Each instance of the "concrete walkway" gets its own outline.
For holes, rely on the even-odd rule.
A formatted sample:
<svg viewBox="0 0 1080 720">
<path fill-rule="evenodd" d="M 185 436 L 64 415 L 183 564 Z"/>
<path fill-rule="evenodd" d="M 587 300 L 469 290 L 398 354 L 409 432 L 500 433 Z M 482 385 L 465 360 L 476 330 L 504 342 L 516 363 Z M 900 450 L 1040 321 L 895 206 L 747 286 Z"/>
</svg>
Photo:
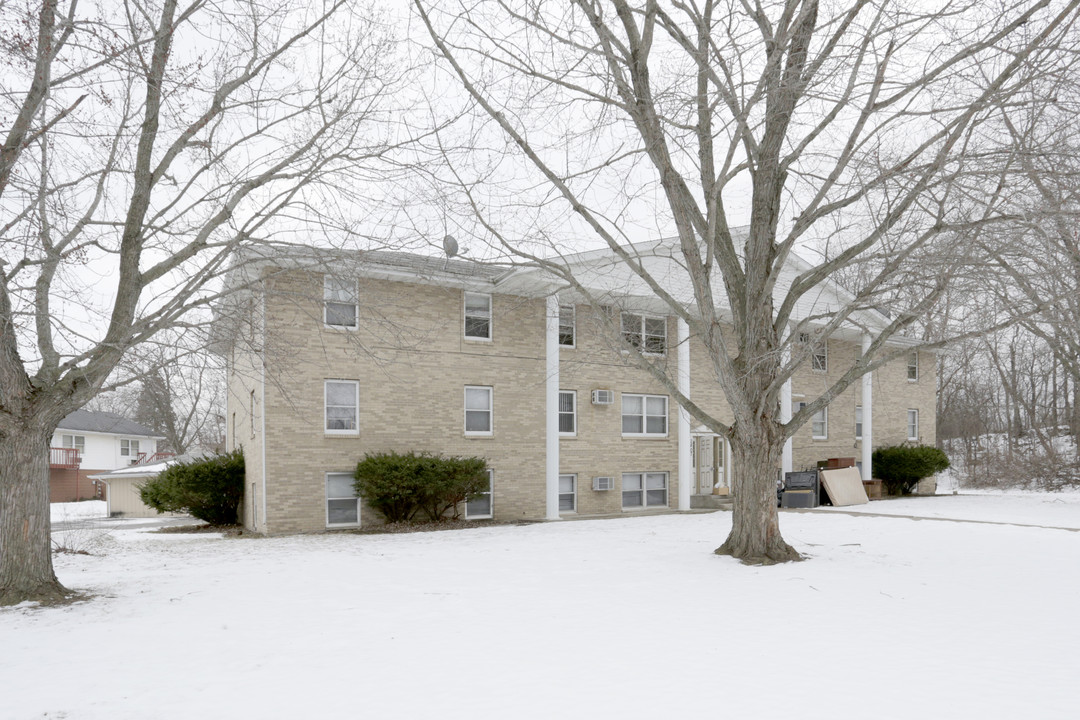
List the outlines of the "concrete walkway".
<svg viewBox="0 0 1080 720">
<path fill-rule="evenodd" d="M 857 517 L 897 518 L 917 521 L 962 523 L 988 525 L 1060 530 L 1072 532 L 1080 532 L 1080 528 L 1073 527 L 1055 526 L 1002 521 L 979 520 L 956 518 L 930 517 L 907 514 L 875 513 L 870 511 L 848 510 L 836 508 L 809 508 L 799 509 L 789 508 L 780 510 L 780 512 L 791 513 L 842 514 Z"/>
</svg>

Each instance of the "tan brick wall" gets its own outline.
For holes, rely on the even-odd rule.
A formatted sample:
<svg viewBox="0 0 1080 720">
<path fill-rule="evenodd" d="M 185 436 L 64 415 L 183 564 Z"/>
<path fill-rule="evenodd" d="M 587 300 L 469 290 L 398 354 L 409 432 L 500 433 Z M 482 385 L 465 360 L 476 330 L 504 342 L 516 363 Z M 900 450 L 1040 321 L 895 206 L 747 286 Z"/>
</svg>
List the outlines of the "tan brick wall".
<svg viewBox="0 0 1080 720">
<path fill-rule="evenodd" d="M 921 442 L 934 445 L 936 436 L 936 365 L 934 356 L 929 353 L 919 353 L 919 378 L 914 381 L 907 380 L 907 360 L 902 357 L 873 372 L 873 446 L 877 447 L 907 442 L 907 409 L 919 410 L 920 425 L 919 432 Z M 815 467 L 817 461 L 835 457 L 853 457 L 861 463 L 861 441 L 855 438 L 855 408 L 862 405 L 862 381 L 858 380 L 828 405 L 828 439 L 813 439 L 810 421 L 800 428 L 793 439 L 793 468 L 798 469 Z M 823 373 L 812 370 L 809 363 L 796 372 L 792 384 L 794 401 L 812 401 L 840 377 L 860 353 L 859 344 L 830 339 L 828 371 Z"/>
<path fill-rule="evenodd" d="M 563 437 L 560 441 L 560 473 L 577 475 L 577 514 L 605 514 L 622 512 L 622 473 L 661 472 L 668 474 L 668 508 L 677 508 L 678 491 L 677 444 L 677 405 L 668 397 L 668 433 L 664 438 L 622 437 L 622 393 L 668 396 L 667 391 L 646 371 L 631 364 L 630 359 L 619 351 L 617 340 L 589 307 L 584 305 L 576 308 L 577 329 L 575 348 L 560 348 L 560 389 L 577 391 L 577 436 L 572 438 Z M 669 318 L 667 332 L 669 349 L 666 355 L 650 359 L 674 375 L 676 366 L 675 337 L 675 321 Z M 614 390 L 614 402 L 610 405 L 592 405 L 591 392 L 595 389 Z M 592 491 L 592 479 L 595 475 L 615 477 L 615 488 L 610 491 Z M 610 318 L 617 328 L 620 320 L 618 309 L 612 308 Z M 542 427 L 537 440 L 543 444 Z"/>
<path fill-rule="evenodd" d="M 266 413 L 267 518 L 259 517 L 259 531 L 275 533 L 320 531 L 326 528 L 325 473 L 351 471 L 366 452 L 422 450 L 451 455 L 485 456 L 493 472 L 493 510 L 496 520 L 535 519 L 545 516 L 545 300 L 493 295 L 493 339 L 489 342 L 463 338 L 463 290 L 388 280 L 362 279 L 359 330 L 325 328 L 322 319 L 322 275 L 311 273 L 279 273 L 266 281 L 267 361 L 272 370 L 263 389 L 253 356 L 234 358 L 229 384 L 230 439 L 246 449 L 249 493 L 252 481 L 261 492 L 262 437 L 249 437 L 250 392 L 255 389 L 256 430 Z M 623 393 L 668 395 L 664 388 L 618 350 L 616 340 L 595 321 L 590 307 L 577 307 L 575 348 L 560 348 L 560 388 L 577 392 L 577 435 L 560 439 L 560 473 L 577 475 L 577 513 L 586 515 L 622 512 L 621 474 L 633 472 L 662 472 L 668 475 L 668 508 L 678 507 L 677 407 L 668 399 L 668 434 L 661 438 L 622 437 L 621 398 Z M 875 445 L 905 433 L 906 407 L 919 408 L 922 435 L 933 440 L 934 360 L 926 356 L 918 383 L 906 382 L 906 363 L 899 361 L 878 372 L 875 381 Z M 827 457 L 860 455 L 854 441 L 854 410 L 860 391 L 857 384 L 831 403 L 828 441 L 811 440 L 809 424 L 795 438 L 796 468 Z M 345 436 L 324 433 L 324 383 L 328 378 L 359 382 L 359 433 Z M 720 388 L 699 344 L 691 344 L 691 396 L 725 423 L 731 420 Z M 493 435 L 468 438 L 464 432 L 464 386 L 491 386 L 494 398 Z M 794 390 L 808 400 L 834 379 L 858 350 L 853 344 L 830 340 L 829 372 L 821 376 L 805 368 L 795 377 Z M 668 318 L 668 355 L 653 359 L 674 376 L 676 364 L 676 322 Z M 606 388 L 616 392 L 613 405 L 591 405 L 591 391 Z M 593 476 L 614 476 L 613 491 L 592 491 Z M 245 523 L 250 526 L 256 498 L 245 498 Z M 362 509 L 362 525 L 381 522 L 373 511 Z"/>
<path fill-rule="evenodd" d="M 262 428 L 263 412 L 263 388 L 261 364 L 257 349 L 252 342 L 256 337 L 248 332 L 246 343 L 241 347 L 235 347 L 229 356 L 226 411 L 227 433 L 227 446 L 229 450 L 242 449 L 244 455 L 246 475 L 243 506 L 241 516 L 245 527 L 263 530 L 265 525 L 262 507 L 263 501 L 262 492 L 263 444 Z M 253 317 L 252 321 L 258 324 L 259 318 Z"/>
</svg>

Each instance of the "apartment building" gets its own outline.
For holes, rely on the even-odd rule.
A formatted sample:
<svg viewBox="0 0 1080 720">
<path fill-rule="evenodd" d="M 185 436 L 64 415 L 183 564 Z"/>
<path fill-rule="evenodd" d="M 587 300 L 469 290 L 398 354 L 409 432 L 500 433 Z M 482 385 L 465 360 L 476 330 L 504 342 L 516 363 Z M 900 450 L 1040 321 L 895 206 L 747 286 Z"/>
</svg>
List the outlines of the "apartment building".
<svg viewBox="0 0 1080 720">
<path fill-rule="evenodd" d="M 365 453 L 409 450 L 486 458 L 490 469 L 489 492 L 461 509 L 467 519 L 515 520 L 689 509 L 695 496 L 727 494 L 732 478 L 731 452 L 724 439 L 688 419 L 659 382 L 632 361 L 631 346 L 678 378 L 680 391 L 724 421 L 731 419 L 703 348 L 651 293 L 602 251 L 575 256 L 583 281 L 591 283 L 589 304 L 537 269 L 500 267 L 393 252 L 323 253 L 296 247 L 245 261 L 230 281 L 244 287 L 221 314 L 218 350 L 228 357 L 228 445 L 244 449 L 247 471 L 243 524 L 251 530 L 274 534 L 357 527 L 381 522 L 352 491 L 352 472 Z M 914 351 L 845 391 L 789 442 L 782 469 L 800 469 L 824 458 L 854 456 L 868 462 L 870 446 L 934 439 L 935 384 L 933 355 Z M 816 345 L 812 358 L 785 387 L 792 406 L 812 400 L 837 379 L 865 341 L 867 324 L 886 320 L 863 317 L 859 329 L 842 330 Z M 661 277 L 671 249 L 660 242 L 634 247 Z"/>
</svg>

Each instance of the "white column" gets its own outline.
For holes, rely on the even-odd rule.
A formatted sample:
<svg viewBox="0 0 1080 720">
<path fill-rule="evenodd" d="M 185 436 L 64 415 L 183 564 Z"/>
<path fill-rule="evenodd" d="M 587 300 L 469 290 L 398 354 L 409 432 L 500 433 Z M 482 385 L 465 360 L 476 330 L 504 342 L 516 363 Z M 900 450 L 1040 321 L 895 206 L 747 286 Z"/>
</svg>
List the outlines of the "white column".
<svg viewBox="0 0 1080 720">
<path fill-rule="evenodd" d="M 558 410 L 559 402 L 559 300 L 555 294 L 547 297 L 546 306 L 545 345 L 546 349 L 546 421 L 545 425 L 546 449 L 545 463 L 546 469 L 546 520 L 559 520 L 559 472 L 560 468 Z"/>
<path fill-rule="evenodd" d="M 792 380 L 789 376 L 781 387 L 780 396 L 780 421 L 785 424 L 791 421 L 792 413 Z M 790 436 L 784 443 L 781 460 L 783 477 L 793 470 L 793 440 Z M 785 366 L 790 362 L 790 342 L 783 352 L 782 361 Z M 786 339 L 790 339 L 790 327 Z"/>
<path fill-rule="evenodd" d="M 871 371 L 862 376 L 862 429 L 861 450 L 862 476 L 864 480 L 872 480 L 872 459 L 873 443 L 872 420 L 873 410 L 872 395 L 873 377 Z M 867 333 L 862 336 L 862 351 L 864 355 L 868 352 L 871 342 L 871 336 Z"/>
<path fill-rule="evenodd" d="M 692 486 L 691 427 L 691 419 L 688 411 L 680 404 L 678 418 L 678 510 L 683 511 L 689 510 Z M 690 395 L 690 354 L 688 324 L 680 317 L 677 321 L 677 385 L 680 393 L 689 399 Z"/>
</svg>

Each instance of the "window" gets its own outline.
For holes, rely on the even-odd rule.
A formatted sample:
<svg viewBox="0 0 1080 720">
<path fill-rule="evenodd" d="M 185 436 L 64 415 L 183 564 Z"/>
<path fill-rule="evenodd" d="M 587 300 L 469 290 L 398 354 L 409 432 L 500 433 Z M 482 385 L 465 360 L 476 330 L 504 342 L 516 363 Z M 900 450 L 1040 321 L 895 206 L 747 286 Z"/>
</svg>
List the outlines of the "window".
<svg viewBox="0 0 1080 720">
<path fill-rule="evenodd" d="M 467 501 L 465 515 L 466 519 L 481 519 L 493 517 L 492 503 L 493 471 L 487 470 L 488 482 L 487 490 L 476 495 Z"/>
<path fill-rule="evenodd" d="M 559 312 L 558 342 L 561 347 L 567 347 L 571 348 L 575 347 L 575 307 L 571 305 L 560 305 Z"/>
<path fill-rule="evenodd" d="M 621 323 L 623 336 L 626 342 L 645 354 L 663 355 L 666 351 L 666 333 L 667 325 L 666 318 L 628 313 L 623 313 Z"/>
<path fill-rule="evenodd" d="M 908 355 L 907 364 L 907 379 L 910 381 L 917 381 L 919 376 L 918 355 L 918 351 L 913 351 Z"/>
<path fill-rule="evenodd" d="M 576 475 L 572 474 L 559 475 L 559 512 L 576 512 Z"/>
<path fill-rule="evenodd" d="M 326 523 L 328 527 L 343 526 L 356 526 L 360 524 L 360 516 L 359 501 L 354 484 L 354 477 L 351 473 L 333 472 L 326 474 Z"/>
<path fill-rule="evenodd" d="M 465 435 L 488 436 L 492 435 L 493 397 L 493 391 L 492 387 L 474 386 L 465 386 Z"/>
<path fill-rule="evenodd" d="M 863 419 L 861 406 L 856 406 L 855 411 L 855 437 L 858 441 L 862 439 L 862 427 Z"/>
<path fill-rule="evenodd" d="M 907 409 L 907 439 L 910 441 L 918 441 L 919 437 L 919 411 L 916 409 Z"/>
<path fill-rule="evenodd" d="M 827 439 L 827 407 L 820 410 L 811 417 L 811 433 L 813 439 Z M 794 402 L 793 414 L 798 412 L 805 408 L 808 403 L 804 402 Z"/>
<path fill-rule="evenodd" d="M 339 278 L 324 274 L 324 322 L 326 326 L 354 329 L 358 327 L 358 285 L 355 279 Z"/>
<path fill-rule="evenodd" d="M 85 436 L 71 435 L 62 435 L 62 444 L 64 448 L 73 448 L 78 450 L 80 455 L 85 452 Z"/>
<path fill-rule="evenodd" d="M 492 328 L 491 295 L 465 292 L 464 297 L 464 337 L 471 339 L 491 340 L 492 336 Z"/>
<path fill-rule="evenodd" d="M 325 432 L 329 434 L 358 435 L 358 407 L 359 385 L 358 381 L 336 380 L 326 380 L 324 384 L 325 402 Z"/>
<path fill-rule="evenodd" d="M 139 454 L 140 440 L 122 438 L 120 441 L 120 455 L 123 457 L 129 457 L 132 461 L 136 460 Z"/>
<path fill-rule="evenodd" d="M 812 416 L 812 439 L 828 439 L 827 407 L 820 410 Z"/>
<path fill-rule="evenodd" d="M 811 369 L 816 372 L 827 372 L 828 366 L 827 341 L 824 340 L 818 345 L 813 344 L 813 338 L 810 333 L 804 332 L 798 332 L 796 340 L 797 344 L 804 347 L 810 347 Z"/>
<path fill-rule="evenodd" d="M 250 438 L 255 439 L 255 413 L 254 409 L 255 403 L 255 390 L 250 390 L 249 409 Z"/>
<path fill-rule="evenodd" d="M 576 391 L 559 391 L 559 399 L 558 418 L 560 435 L 576 435 Z"/>
<path fill-rule="evenodd" d="M 623 473 L 622 478 L 622 508 L 667 507 L 667 473 Z"/>
<path fill-rule="evenodd" d="M 667 436 L 668 407 L 668 396 L 622 394 L 622 435 L 654 436 L 659 437 Z"/>
</svg>

